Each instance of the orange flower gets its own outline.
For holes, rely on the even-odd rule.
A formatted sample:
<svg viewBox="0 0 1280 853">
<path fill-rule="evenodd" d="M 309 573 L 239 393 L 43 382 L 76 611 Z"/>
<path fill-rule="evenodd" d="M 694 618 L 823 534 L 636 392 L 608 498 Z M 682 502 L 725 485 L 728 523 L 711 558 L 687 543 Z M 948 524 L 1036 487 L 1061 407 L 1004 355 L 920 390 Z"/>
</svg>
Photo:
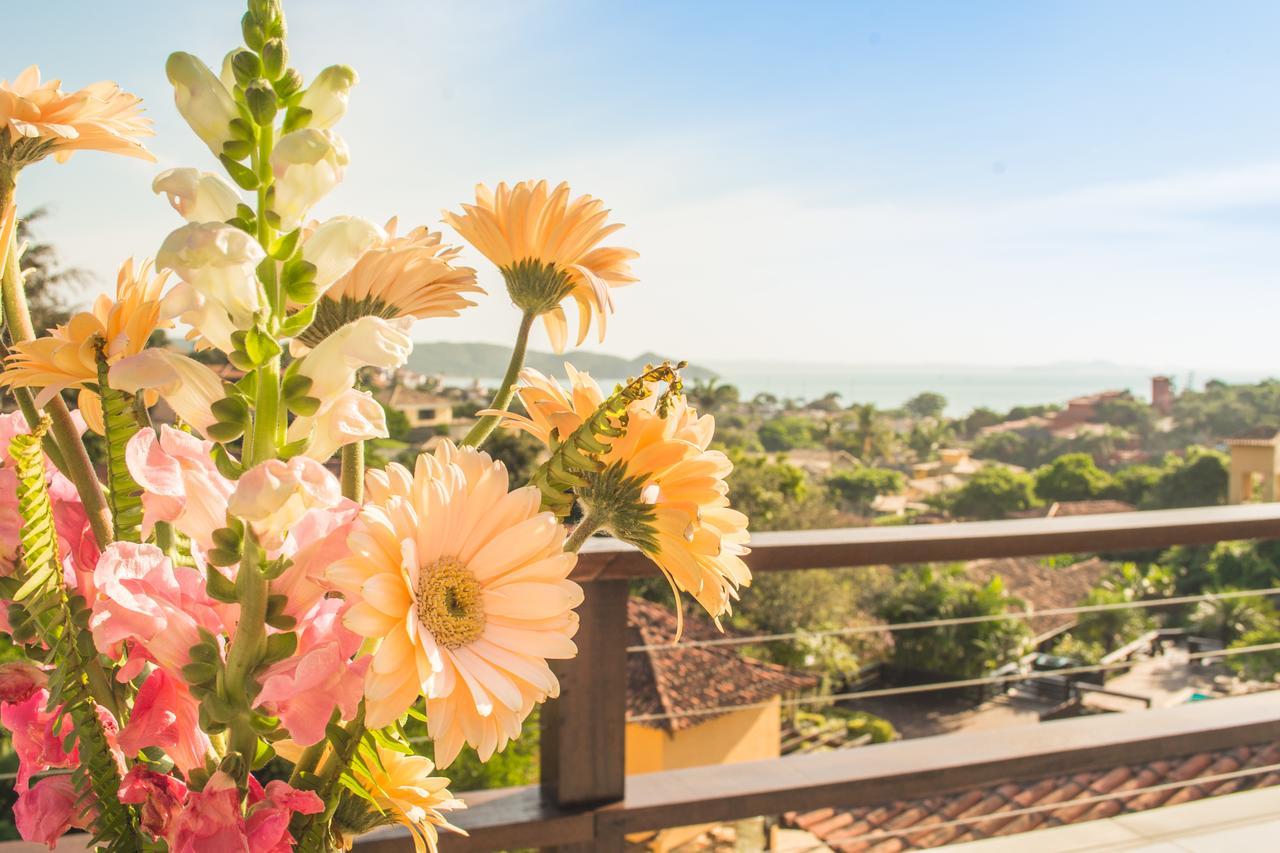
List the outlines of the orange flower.
<svg viewBox="0 0 1280 853">
<path fill-rule="evenodd" d="M 63 92 L 58 79 L 41 83 L 39 69 L 33 65 L 24 70 L 12 83 L 0 80 L 0 160 L 8 160 L 19 168 L 51 154 L 62 163 L 78 150 L 93 150 L 155 160 L 138 139 L 153 134 L 150 120 L 140 117 L 139 98 L 122 90 L 114 83 L 102 81 L 71 93 Z"/>
<path fill-rule="evenodd" d="M 613 310 L 610 288 L 635 282 L 628 263 L 639 254 L 629 249 L 597 245 L 623 225 L 605 223 L 609 213 L 601 201 L 586 195 L 570 200 L 570 188 L 565 182 L 548 191 L 547 181 L 525 181 L 510 187 L 501 182 L 494 193 L 482 184 L 476 187 L 476 205 L 463 204 L 464 214 L 444 213 L 445 220 L 501 270 L 513 301 L 522 310 L 541 315 L 555 351 L 564 351 L 569 329 L 561 301 L 571 296 L 577 304 L 579 317 L 578 345 L 585 340 L 593 315 L 597 321 L 600 340 L 604 339 L 607 314 Z"/>
<path fill-rule="evenodd" d="M 149 259 L 135 270 L 133 259 L 128 259 L 119 268 L 115 301 L 103 293 L 98 297 L 91 310 L 75 314 L 69 322 L 34 340 L 16 343 L 0 378 L 0 386 L 39 388 L 35 404 L 42 406 L 55 395 L 69 388 L 80 388 L 78 403 L 89 427 L 100 433 L 103 429 L 101 405 L 97 392 L 85 386 L 98 383 L 97 342 L 101 340 L 108 365 L 142 351 L 152 333 L 158 328 L 171 328 L 172 322 L 161 313 L 160 295 L 168 278 L 167 272 L 152 276 Z M 155 392 L 149 392 L 148 405 L 155 403 Z"/>
<path fill-rule="evenodd" d="M 729 507 L 726 479 L 733 465 L 722 452 L 707 449 L 714 433 L 714 417 L 698 414 L 683 398 L 672 399 L 665 415 L 659 414 L 653 394 L 628 407 L 626 430 L 601 457 L 604 470 L 588 478 L 590 485 L 578 494 L 588 511 L 598 510 L 603 527 L 617 537 L 636 545 L 656 563 L 675 589 L 689 592 L 715 619 L 730 612 L 740 586 L 749 586 L 752 576 L 742 557 L 748 553 L 747 516 Z M 592 414 L 605 397 L 593 379 L 567 365 L 572 387 L 568 394 L 557 382 L 527 368 L 517 392 L 529 415 L 504 414 L 506 425 L 525 431 L 549 445 L 553 434 L 562 439 Z"/>
<path fill-rule="evenodd" d="M 572 658 L 578 619 L 573 610 L 582 600 L 582 589 L 568 579 L 577 557 L 563 551 L 565 529 L 550 512 L 539 512 L 540 496 L 536 487 L 508 491 L 507 469 L 488 455 L 470 448 L 458 449 L 446 440 L 433 455 L 420 455 L 414 474 L 396 464 L 367 475 L 367 502 L 348 543 L 353 555 L 330 566 L 326 579 L 352 603 L 343 621 L 349 629 L 376 642 L 364 689 L 369 728 L 387 727 L 424 695 L 430 733 L 439 765 L 446 767 L 469 742 L 484 761 L 520 734 L 521 724 L 536 704 L 559 693 L 559 685 L 546 660 Z"/>
<path fill-rule="evenodd" d="M 378 746 L 376 761 L 363 761 L 361 766 L 353 767 L 352 774 L 363 790 L 367 791 L 382 813 L 408 829 L 413 839 L 416 853 L 436 853 L 439 829 L 459 831 L 447 821 L 442 812 L 465 808 L 463 802 L 453 797 L 447 788 L 450 779 L 432 775 L 435 766 L 430 759 Z"/>
<path fill-rule="evenodd" d="M 402 237 L 396 237 L 396 219 L 387 224 L 387 238 L 361 254 L 351 269 L 335 281 L 317 302 L 315 321 L 298 339 L 303 345 L 312 346 L 340 327 L 362 316 L 376 316 L 388 319 L 409 316 L 419 319 L 438 317 L 456 317 L 463 308 L 474 306 L 463 294 L 484 292 L 476 283 L 475 269 L 453 264 L 460 249 L 443 245 L 441 234 L 420 226 Z"/>
</svg>

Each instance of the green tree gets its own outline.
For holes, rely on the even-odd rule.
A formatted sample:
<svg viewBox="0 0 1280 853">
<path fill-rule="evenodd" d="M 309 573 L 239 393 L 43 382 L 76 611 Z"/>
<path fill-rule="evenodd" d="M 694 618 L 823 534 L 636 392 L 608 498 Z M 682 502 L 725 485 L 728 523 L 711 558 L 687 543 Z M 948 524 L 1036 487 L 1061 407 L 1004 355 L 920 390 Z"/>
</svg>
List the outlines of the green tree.
<svg viewBox="0 0 1280 853">
<path fill-rule="evenodd" d="M 1133 640 L 1154 627 L 1154 623 L 1142 608 L 1122 608 L 1080 614 L 1078 623 L 1071 633 L 1083 644 L 1098 644 L 1108 653 Z M 1112 605 L 1132 603 L 1134 599 L 1130 590 L 1100 587 L 1091 590 L 1081 602 L 1081 606 Z"/>
<path fill-rule="evenodd" d="M 959 517 L 986 520 L 1003 518 L 1014 512 L 1030 509 L 1036 502 L 1033 490 L 1034 483 L 1030 475 L 999 465 L 987 465 L 974 474 L 964 485 L 952 493 L 948 501 L 950 512 Z"/>
<path fill-rule="evenodd" d="M 1270 682 L 1275 681 L 1280 669 L 1280 650 L 1269 650 L 1232 656 L 1225 658 L 1226 664 L 1240 676 L 1247 679 Z M 1265 627 L 1254 629 L 1244 634 L 1229 647 L 1233 648 L 1242 648 L 1280 643 L 1280 623 L 1273 621 Z"/>
<path fill-rule="evenodd" d="M 691 387 L 686 387 L 685 392 L 690 402 L 701 412 L 712 413 L 736 406 L 739 401 L 739 390 L 733 385 L 720 383 L 717 376 L 707 379 L 697 379 Z"/>
<path fill-rule="evenodd" d="M 767 457 L 734 453 L 730 456 L 736 467 L 729 481 L 729 499 L 733 507 L 747 514 L 755 530 L 781 530 L 829 527 L 836 526 L 837 516 L 822 489 L 813 487 L 804 471 L 790 464 L 770 461 Z"/>
<path fill-rule="evenodd" d="M 1198 446 L 1187 447 L 1184 457 L 1180 457 L 1170 454 L 1166 458 L 1162 475 L 1148 493 L 1144 506 L 1151 508 L 1170 508 L 1215 505 L 1225 503 L 1229 484 L 1229 459 L 1225 453 Z"/>
<path fill-rule="evenodd" d="M 1216 639 L 1226 645 L 1230 645 L 1249 633 L 1275 627 L 1276 615 L 1274 608 L 1266 598 L 1259 596 L 1244 596 L 1240 597 L 1211 599 L 1199 602 L 1190 617 L 1188 627 L 1195 635 Z"/>
<path fill-rule="evenodd" d="M 947 404 L 947 399 L 941 394 L 934 392 L 924 392 L 908 400 L 903 407 L 906 412 L 913 417 L 919 419 L 929 418 L 938 419 L 942 417 Z"/>
<path fill-rule="evenodd" d="M 512 430 L 501 429 L 492 433 L 485 443 L 484 449 L 495 459 L 503 462 L 507 468 L 510 484 L 513 488 L 527 483 L 539 464 L 542 446 L 537 440 L 525 433 Z"/>
<path fill-rule="evenodd" d="M 972 438 L 983 428 L 1001 423 L 1003 419 L 1001 415 L 988 407 L 976 407 L 962 421 L 962 433 L 967 437 Z"/>
<path fill-rule="evenodd" d="M 1049 465 L 1038 470 L 1035 475 L 1035 490 L 1037 497 L 1045 501 L 1076 501 L 1097 499 L 1105 496 L 1112 490 L 1112 477 L 1097 467 L 1092 457 L 1084 453 L 1071 453 L 1058 457 Z"/>
<path fill-rule="evenodd" d="M 892 664 L 903 669 L 940 673 L 956 678 L 977 677 L 1017 658 L 1029 640 L 1029 631 L 1022 620 L 987 621 L 900 631 L 893 633 Z M 898 580 L 879 603 L 876 614 L 890 624 L 895 623 L 994 615 L 1022 607 L 1022 602 L 1007 594 L 998 575 L 985 585 L 977 584 L 967 578 L 961 565 L 904 567 L 898 574 Z"/>
<path fill-rule="evenodd" d="M 816 446 L 813 422 L 806 418 L 791 416 L 778 416 L 762 424 L 758 430 L 758 436 L 761 444 L 767 452 L 778 452 L 799 448 Z"/>
<path fill-rule="evenodd" d="M 1136 505 L 1141 505 L 1164 473 L 1162 469 L 1149 465 L 1134 465 L 1119 469 L 1114 475 L 1110 492 L 1112 497 Z"/>
<path fill-rule="evenodd" d="M 877 496 L 901 492 L 905 485 L 905 476 L 900 472 L 890 469 L 862 467 L 850 470 L 833 472 L 826 480 L 826 488 L 832 496 L 843 508 L 853 512 L 866 513 Z"/>
<path fill-rule="evenodd" d="M 1154 431 L 1156 418 L 1152 408 L 1147 404 L 1132 397 L 1123 397 L 1101 401 L 1096 408 L 1095 421 L 1123 428 L 1137 435 L 1145 444 L 1151 437 Z"/>
</svg>

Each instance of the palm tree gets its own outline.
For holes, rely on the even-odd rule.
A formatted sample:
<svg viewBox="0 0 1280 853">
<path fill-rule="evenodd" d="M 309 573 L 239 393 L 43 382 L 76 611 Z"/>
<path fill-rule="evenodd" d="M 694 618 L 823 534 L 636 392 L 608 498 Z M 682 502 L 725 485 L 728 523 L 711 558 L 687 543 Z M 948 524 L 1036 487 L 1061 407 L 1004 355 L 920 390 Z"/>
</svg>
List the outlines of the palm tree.
<svg viewBox="0 0 1280 853">
<path fill-rule="evenodd" d="M 708 379 L 697 379 L 691 388 L 686 389 L 685 394 L 698 410 L 709 413 L 713 413 L 727 407 L 735 405 L 739 402 L 739 393 L 737 388 L 732 385 L 720 383 L 718 377 L 712 377 Z"/>
</svg>

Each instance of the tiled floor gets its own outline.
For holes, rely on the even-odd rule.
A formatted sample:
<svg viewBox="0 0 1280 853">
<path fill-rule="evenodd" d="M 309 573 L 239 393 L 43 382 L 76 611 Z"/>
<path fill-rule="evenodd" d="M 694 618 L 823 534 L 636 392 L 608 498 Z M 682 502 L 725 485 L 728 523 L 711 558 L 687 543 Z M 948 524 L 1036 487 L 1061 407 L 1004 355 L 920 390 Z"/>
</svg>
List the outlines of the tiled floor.
<svg viewBox="0 0 1280 853">
<path fill-rule="evenodd" d="M 1030 833 L 989 839 L 941 848 L 958 853 L 1106 853 L 1113 850 L 1134 853 L 1248 853 L 1280 850 L 1280 786 L 1211 798 L 1195 802 Z"/>
</svg>

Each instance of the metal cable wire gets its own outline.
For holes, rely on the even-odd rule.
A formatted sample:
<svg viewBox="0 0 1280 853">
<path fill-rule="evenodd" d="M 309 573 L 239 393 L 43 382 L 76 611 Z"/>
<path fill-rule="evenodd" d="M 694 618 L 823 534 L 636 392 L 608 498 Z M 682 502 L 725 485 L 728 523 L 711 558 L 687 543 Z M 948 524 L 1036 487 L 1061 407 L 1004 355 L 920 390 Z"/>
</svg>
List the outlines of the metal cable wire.
<svg viewBox="0 0 1280 853">
<path fill-rule="evenodd" d="M 1280 770 L 1280 763 L 1254 768 L 1248 768 L 1189 779 L 1156 784 L 1126 791 L 1119 791 L 1045 804 L 1041 804 L 966 818 L 959 818 L 916 827 L 891 830 L 879 830 L 849 839 L 869 844 L 883 840 L 920 834 L 953 827 L 969 826 L 997 819 L 1005 819 L 1082 805 L 1090 805 L 1147 794 L 1263 774 Z"/>
<path fill-rule="evenodd" d="M 779 700 L 782 707 L 786 707 L 930 692 L 934 691 L 1031 680 L 1040 677 L 1085 674 L 1132 668 L 1134 664 L 1129 661 L 1110 664 L 1086 665 L 1026 673 L 973 678 L 817 696 L 795 697 Z M 765 708 L 774 705 L 771 701 L 736 704 L 684 711 L 627 716 L 627 722 L 648 722 L 679 718 L 718 715 L 732 711 Z M 1235 656 L 1280 650 L 1279 642 L 1229 649 L 1196 652 L 1188 655 L 1189 661 L 1215 657 Z"/>
<path fill-rule="evenodd" d="M 1020 611 L 1008 611 L 1004 613 L 885 624 L 850 626 L 843 628 L 736 637 L 725 637 L 703 640 L 629 646 L 627 653 L 661 652 L 693 648 L 746 645 L 815 637 L 842 636 L 909 630 L 1051 616 L 1158 607 L 1255 596 L 1280 595 L 1280 587 L 1250 590 L 1236 590 L 1129 602 L 1040 609 L 1030 608 Z"/>
</svg>

